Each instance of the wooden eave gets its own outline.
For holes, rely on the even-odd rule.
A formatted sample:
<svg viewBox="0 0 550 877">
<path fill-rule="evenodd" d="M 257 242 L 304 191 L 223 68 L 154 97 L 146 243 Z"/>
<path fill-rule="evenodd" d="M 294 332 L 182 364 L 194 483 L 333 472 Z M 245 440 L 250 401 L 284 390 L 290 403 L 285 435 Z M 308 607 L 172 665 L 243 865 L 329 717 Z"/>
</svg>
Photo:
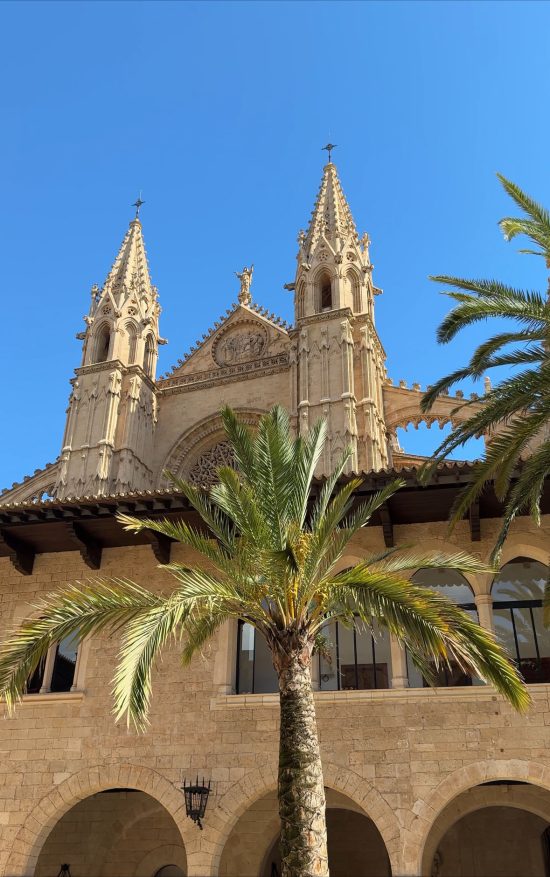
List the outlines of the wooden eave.
<svg viewBox="0 0 550 877">
<path fill-rule="evenodd" d="M 177 519 L 182 517 L 196 525 L 200 524 L 198 516 L 181 493 L 169 490 L 161 490 L 156 492 L 130 493 L 122 495 L 0 505 L 0 557 L 7 556 L 22 574 L 30 574 L 36 554 L 53 553 L 79 550 L 86 563 L 93 569 L 100 569 L 102 549 L 138 545 L 150 545 L 159 562 L 166 563 L 170 555 L 170 542 L 151 531 L 135 534 L 126 532 L 115 518 L 119 512 L 142 517 Z M 439 466 L 426 486 L 419 485 L 417 468 L 361 473 L 363 480 L 355 495 L 358 502 L 398 477 L 405 481 L 405 486 L 395 494 L 373 518 L 369 526 L 382 526 L 386 545 L 392 545 L 394 528 L 399 525 L 446 521 L 457 492 L 467 484 L 472 476 L 472 463 L 447 463 Z M 479 541 L 482 519 L 500 517 L 501 506 L 492 489 L 488 487 L 469 516 L 471 541 Z M 550 513 L 550 483 L 544 492 L 541 513 Z M 314 481 L 313 492 L 317 493 L 323 485 L 323 479 Z M 342 483 L 355 476 L 343 476 Z"/>
</svg>

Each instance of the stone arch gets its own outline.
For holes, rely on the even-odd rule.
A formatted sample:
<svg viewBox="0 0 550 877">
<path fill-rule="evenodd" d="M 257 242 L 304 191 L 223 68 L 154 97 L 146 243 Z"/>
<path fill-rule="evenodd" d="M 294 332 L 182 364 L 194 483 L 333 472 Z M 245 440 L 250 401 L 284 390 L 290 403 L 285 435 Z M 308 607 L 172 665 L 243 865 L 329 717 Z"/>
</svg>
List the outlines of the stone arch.
<svg viewBox="0 0 550 877">
<path fill-rule="evenodd" d="M 216 413 L 205 418 L 182 435 L 172 447 L 162 467 L 161 472 L 168 471 L 176 475 L 185 477 L 200 456 L 215 445 L 224 441 L 225 437 L 221 415 Z M 255 427 L 259 419 L 266 411 L 236 408 L 236 412 L 242 422 L 251 427 Z M 169 487 L 169 481 L 161 474 L 161 487 Z"/>
<path fill-rule="evenodd" d="M 550 768 L 538 762 L 515 760 L 488 760 L 473 763 L 446 775 L 426 798 L 417 801 L 412 808 L 415 817 L 406 833 L 403 849 L 403 874 L 422 874 L 422 866 L 425 848 L 433 826 L 440 815 L 449 804 L 462 793 L 490 781 L 505 780 L 525 782 L 543 789 L 550 791 Z"/>
<path fill-rule="evenodd" d="M 111 327 L 108 321 L 102 321 L 95 329 L 92 339 L 90 363 L 99 363 L 107 361 L 111 354 L 112 338 Z"/>
<path fill-rule="evenodd" d="M 397 875 L 401 873 L 400 850 L 400 825 L 394 812 L 380 793 L 360 776 L 348 768 L 323 761 L 324 782 L 325 786 L 345 796 L 354 804 L 374 823 L 385 845 L 390 861 L 392 874 Z M 209 819 L 209 826 L 215 833 L 211 838 L 213 844 L 211 868 L 212 877 L 218 874 L 222 854 L 228 838 L 241 817 L 256 801 L 277 788 L 277 765 L 273 764 L 250 771 L 223 795 Z"/>
<path fill-rule="evenodd" d="M 454 797 L 435 819 L 428 835 L 422 856 L 422 875 L 429 875 L 437 849 L 448 831 L 459 821 L 472 813 L 485 808 L 500 807 L 519 809 L 537 816 L 550 823 L 550 793 L 535 785 L 529 785 L 491 786 L 478 785 Z"/>
<path fill-rule="evenodd" d="M 137 356 L 138 328 L 136 324 L 133 320 L 128 320 L 125 325 L 125 331 L 128 338 L 128 364 L 134 364 L 137 360 Z"/>
<path fill-rule="evenodd" d="M 363 312 L 361 280 L 357 270 L 351 266 L 348 266 L 346 273 L 346 281 L 349 287 L 352 305 L 354 313 L 359 314 Z"/>
<path fill-rule="evenodd" d="M 80 771 L 57 786 L 41 799 L 28 815 L 16 835 L 7 859 L 4 872 L 14 877 L 23 877 L 33 872 L 41 849 L 54 826 L 72 807 L 88 797 L 111 788 L 129 788 L 146 793 L 164 807 L 176 824 L 186 850 L 190 844 L 183 795 L 164 776 L 144 766 L 104 764 Z"/>
<path fill-rule="evenodd" d="M 547 566 L 550 566 L 550 554 L 548 550 L 548 536 L 543 532 L 524 532 L 518 533 L 511 533 L 505 542 L 499 562 L 499 567 L 501 568 L 511 561 L 519 557 L 524 557 L 531 560 L 537 561 Z"/>
</svg>

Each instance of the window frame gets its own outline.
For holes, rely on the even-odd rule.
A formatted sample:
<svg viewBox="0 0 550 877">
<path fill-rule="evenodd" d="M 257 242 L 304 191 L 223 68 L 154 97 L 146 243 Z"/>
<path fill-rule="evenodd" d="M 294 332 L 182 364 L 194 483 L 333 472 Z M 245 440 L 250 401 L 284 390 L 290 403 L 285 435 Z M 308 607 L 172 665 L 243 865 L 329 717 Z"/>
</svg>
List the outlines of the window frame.
<svg viewBox="0 0 550 877">
<path fill-rule="evenodd" d="M 53 691 L 51 687 L 60 642 L 53 643 L 49 648 L 44 659 L 44 666 L 40 688 L 34 691 L 26 691 L 25 697 L 34 697 L 43 695 L 64 696 L 71 692 L 77 692 L 82 691 L 83 674 L 88 651 L 88 641 L 85 639 L 78 642 L 76 654 L 74 674 L 71 686 L 67 689 Z"/>
</svg>

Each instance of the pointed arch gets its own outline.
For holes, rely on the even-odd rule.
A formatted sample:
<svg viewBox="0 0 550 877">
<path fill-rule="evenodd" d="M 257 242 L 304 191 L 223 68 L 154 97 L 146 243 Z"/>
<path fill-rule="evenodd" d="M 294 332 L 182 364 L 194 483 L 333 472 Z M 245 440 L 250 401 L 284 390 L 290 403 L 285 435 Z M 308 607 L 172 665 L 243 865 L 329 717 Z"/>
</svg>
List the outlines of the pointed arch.
<svg viewBox="0 0 550 877">
<path fill-rule="evenodd" d="M 317 301 L 318 305 L 317 310 L 321 312 L 333 309 L 333 302 L 332 279 L 330 274 L 327 270 L 323 270 L 318 277 L 317 282 Z"/>
<path fill-rule="evenodd" d="M 97 328 L 94 334 L 94 339 L 92 349 L 92 363 L 99 363 L 107 361 L 110 355 L 111 341 L 111 327 L 106 321 Z"/>
<path fill-rule="evenodd" d="M 296 318 L 299 319 L 303 318 L 305 315 L 305 299 L 306 285 L 303 280 L 299 282 L 298 287 L 296 293 Z"/>
<path fill-rule="evenodd" d="M 125 328 L 128 338 L 128 364 L 130 365 L 136 363 L 138 332 L 136 324 L 131 321 L 126 324 Z"/>
<path fill-rule="evenodd" d="M 347 272 L 346 278 L 351 294 L 352 308 L 354 313 L 358 314 L 363 312 L 363 308 L 361 283 L 356 271 L 350 267 Z"/>
<path fill-rule="evenodd" d="M 155 343 L 152 334 L 149 334 L 145 341 L 143 368 L 147 375 L 152 378 L 154 373 L 155 359 Z"/>
</svg>

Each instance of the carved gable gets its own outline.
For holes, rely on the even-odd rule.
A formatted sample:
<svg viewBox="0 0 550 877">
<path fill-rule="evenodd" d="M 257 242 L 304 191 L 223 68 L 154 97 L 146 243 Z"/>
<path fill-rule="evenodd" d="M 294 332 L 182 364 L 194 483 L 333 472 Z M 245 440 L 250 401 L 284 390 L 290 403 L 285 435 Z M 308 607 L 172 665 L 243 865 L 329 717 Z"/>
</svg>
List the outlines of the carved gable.
<svg viewBox="0 0 550 877">
<path fill-rule="evenodd" d="M 170 378 L 198 374 L 255 362 L 282 354 L 288 350 L 289 342 L 287 331 L 248 307 L 240 305 L 187 357 L 189 358 L 171 373 Z"/>
</svg>

